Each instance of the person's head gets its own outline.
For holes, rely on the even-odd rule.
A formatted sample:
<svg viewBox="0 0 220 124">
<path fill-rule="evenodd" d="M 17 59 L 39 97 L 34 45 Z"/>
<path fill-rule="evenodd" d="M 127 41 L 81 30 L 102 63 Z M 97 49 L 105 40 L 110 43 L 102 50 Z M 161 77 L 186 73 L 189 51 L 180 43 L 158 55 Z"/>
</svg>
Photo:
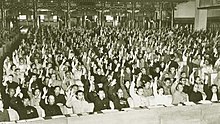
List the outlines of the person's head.
<svg viewBox="0 0 220 124">
<path fill-rule="evenodd" d="M 65 66 L 64 64 L 63 71 L 66 72 L 68 71 L 68 66 Z"/>
<path fill-rule="evenodd" d="M 39 61 L 36 57 L 34 60 L 35 65 L 36 64 L 40 63 L 39 62 Z"/>
<path fill-rule="evenodd" d="M 142 68 L 141 70 L 142 74 L 146 74 L 147 73 L 145 68 Z"/>
<path fill-rule="evenodd" d="M 196 83 L 194 83 L 193 87 L 193 91 L 196 92 L 198 91 L 199 87 L 200 86 Z"/>
<path fill-rule="evenodd" d="M 182 83 L 178 83 L 176 87 L 176 90 L 180 92 L 183 92 L 183 84 Z"/>
<path fill-rule="evenodd" d="M 13 97 L 15 94 L 15 89 L 10 87 L 9 89 L 8 87 L 8 92 L 10 97 Z"/>
<path fill-rule="evenodd" d="M 71 72 L 70 71 L 66 71 L 65 74 L 66 78 L 71 78 Z"/>
<path fill-rule="evenodd" d="M 164 79 L 164 83 L 166 86 L 170 86 L 171 84 L 171 79 L 170 78 L 166 78 Z"/>
<path fill-rule="evenodd" d="M 185 77 L 187 77 L 186 72 L 182 71 L 184 72 L 181 72 L 181 77 L 187 78 Z"/>
<path fill-rule="evenodd" d="M 33 69 L 37 67 L 35 63 L 34 62 L 31 66 L 32 70 Z"/>
<path fill-rule="evenodd" d="M 53 74 L 54 70 L 51 66 L 48 71 L 49 74 Z"/>
<path fill-rule="evenodd" d="M 38 75 L 34 74 L 32 76 L 33 81 L 36 81 L 37 80 L 37 76 Z"/>
<path fill-rule="evenodd" d="M 19 59 L 20 64 L 24 64 L 24 59 L 22 58 Z"/>
<path fill-rule="evenodd" d="M 148 89 L 150 88 L 151 83 L 149 81 L 145 81 L 147 82 L 144 82 L 144 87 Z"/>
<path fill-rule="evenodd" d="M 137 89 L 137 93 L 139 96 L 143 96 L 144 91 L 143 88 L 144 87 L 138 87 Z"/>
<path fill-rule="evenodd" d="M 74 95 L 78 90 L 79 89 L 78 85 L 72 85 L 70 88 L 71 91 Z"/>
<path fill-rule="evenodd" d="M 101 68 L 97 68 L 97 70 L 96 70 L 98 75 L 101 75 Z"/>
<path fill-rule="evenodd" d="M 180 83 L 182 83 L 182 85 L 186 85 L 187 81 L 186 82 L 186 78 L 182 78 L 184 77 L 180 78 Z"/>
<path fill-rule="evenodd" d="M 46 85 L 50 84 L 49 83 L 50 78 L 49 77 L 45 77 L 44 82 L 42 82 Z"/>
<path fill-rule="evenodd" d="M 16 69 L 16 65 L 12 64 L 10 69 L 13 71 Z"/>
<path fill-rule="evenodd" d="M 99 98 L 102 100 L 106 97 L 105 93 L 103 89 L 99 89 L 98 94 Z"/>
<path fill-rule="evenodd" d="M 164 94 L 164 90 L 162 86 L 159 86 L 157 89 L 158 96 L 159 95 L 163 95 Z"/>
<path fill-rule="evenodd" d="M 20 73 L 20 68 L 16 68 L 15 70 L 15 74 L 19 75 Z"/>
<path fill-rule="evenodd" d="M 214 83 L 211 87 L 212 94 L 213 93 L 217 93 L 218 91 L 218 86 L 215 84 Z"/>
<path fill-rule="evenodd" d="M 114 59 L 114 64 L 117 64 L 118 63 L 117 59 Z"/>
<path fill-rule="evenodd" d="M 176 71 L 175 67 L 170 67 L 170 71 L 173 75 Z"/>
<path fill-rule="evenodd" d="M 39 88 L 35 88 L 33 91 L 33 95 L 35 96 L 39 96 L 41 92 Z"/>
<path fill-rule="evenodd" d="M 82 70 L 82 65 L 78 65 L 77 68 L 77 70 Z"/>
<path fill-rule="evenodd" d="M 32 72 L 35 74 L 39 73 L 38 72 L 38 69 L 37 68 L 33 68 Z"/>
<path fill-rule="evenodd" d="M 50 105 L 54 105 L 55 103 L 55 96 L 51 94 L 48 96 L 48 104 Z"/>
<path fill-rule="evenodd" d="M 11 73 L 8 77 L 8 81 L 11 82 L 13 81 L 13 75 Z"/>
<path fill-rule="evenodd" d="M 53 64 L 52 66 L 52 63 L 47 63 L 47 67 L 50 68 L 52 68 Z"/>
<path fill-rule="evenodd" d="M 164 76 L 166 78 L 170 78 L 170 77 L 169 73 L 165 73 Z"/>
<path fill-rule="evenodd" d="M 158 66 L 155 67 L 155 72 L 158 73 L 160 72 L 160 67 Z"/>
<path fill-rule="evenodd" d="M 125 71 L 127 72 L 125 73 L 129 73 L 127 74 L 131 73 L 131 71 L 129 67 L 126 67 Z"/>
<path fill-rule="evenodd" d="M 82 90 L 78 90 L 76 93 L 76 97 L 77 99 L 82 101 L 83 99 L 84 101 L 84 92 Z"/>
<path fill-rule="evenodd" d="M 205 63 L 204 61 L 205 65 L 209 65 L 210 63 L 208 59 L 205 59 Z"/>
<path fill-rule="evenodd" d="M 57 78 L 56 74 L 54 72 L 51 76 L 52 81 L 53 80 L 56 80 Z"/>
<path fill-rule="evenodd" d="M 195 77 L 195 82 L 199 84 L 202 83 L 202 79 L 198 76 Z"/>
<path fill-rule="evenodd" d="M 123 94 L 124 96 L 123 91 L 121 88 L 119 90 L 118 88 L 117 95 L 119 98 L 123 98 Z"/>
<path fill-rule="evenodd" d="M 173 54 L 171 54 L 170 57 L 171 60 L 174 60 L 175 59 L 175 55 Z"/>
<path fill-rule="evenodd" d="M 59 86 L 55 86 L 54 89 L 54 93 L 57 97 L 60 93 L 61 89 Z"/>
<path fill-rule="evenodd" d="M 30 106 L 30 98 L 28 97 L 23 97 L 22 100 L 22 102 L 25 107 Z"/>
<path fill-rule="evenodd" d="M 103 83 L 101 82 L 97 84 L 98 88 L 103 88 Z"/>
</svg>

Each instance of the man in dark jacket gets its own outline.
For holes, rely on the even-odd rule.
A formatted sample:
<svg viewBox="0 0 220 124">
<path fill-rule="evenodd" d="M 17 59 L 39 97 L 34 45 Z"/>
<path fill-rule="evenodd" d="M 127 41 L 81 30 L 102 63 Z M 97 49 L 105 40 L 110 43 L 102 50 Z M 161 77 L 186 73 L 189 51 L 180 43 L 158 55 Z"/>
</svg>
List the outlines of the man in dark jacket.
<svg viewBox="0 0 220 124">
<path fill-rule="evenodd" d="M 117 92 L 118 93 L 114 93 L 111 95 L 110 96 L 114 104 L 115 109 L 121 110 L 123 108 L 128 108 L 129 106 L 127 99 L 123 97 L 123 90 L 122 89 L 118 89 Z"/>
<path fill-rule="evenodd" d="M 39 117 L 37 112 L 36 108 L 35 108 L 32 106 L 30 106 L 30 98 L 28 97 L 24 97 L 22 98 L 23 106 L 20 107 L 21 111 L 23 111 L 24 114 L 23 115 L 25 119 L 30 119 Z"/>
<path fill-rule="evenodd" d="M 98 93 L 98 97 L 96 97 L 94 102 L 95 106 L 94 111 L 96 112 L 107 109 L 110 109 L 110 101 L 107 97 L 106 99 L 106 95 L 103 89 L 99 89 Z"/>
<path fill-rule="evenodd" d="M 202 96 L 202 95 L 198 90 L 199 86 L 196 82 L 193 86 L 193 90 L 192 91 L 189 95 L 189 101 L 191 101 L 195 103 L 197 103 L 203 99 Z"/>
<path fill-rule="evenodd" d="M 53 96 L 52 94 L 48 96 L 48 104 L 45 104 L 45 99 L 41 99 L 40 105 L 45 111 L 46 116 L 51 116 L 62 115 L 62 114 L 61 110 L 59 106 L 55 104 L 55 99 L 54 94 Z"/>
</svg>

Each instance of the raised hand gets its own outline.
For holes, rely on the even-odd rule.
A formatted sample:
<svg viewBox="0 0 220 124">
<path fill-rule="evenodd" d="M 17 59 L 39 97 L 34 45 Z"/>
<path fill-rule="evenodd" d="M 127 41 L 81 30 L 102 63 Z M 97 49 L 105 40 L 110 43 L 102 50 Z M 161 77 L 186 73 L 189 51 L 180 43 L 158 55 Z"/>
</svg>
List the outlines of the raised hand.
<svg viewBox="0 0 220 124">
<path fill-rule="evenodd" d="M 48 90 L 45 86 L 43 89 L 43 93 L 46 95 L 48 92 Z"/>
<path fill-rule="evenodd" d="M 171 61 L 170 61 L 166 64 L 165 68 L 168 69 L 171 63 Z"/>
</svg>

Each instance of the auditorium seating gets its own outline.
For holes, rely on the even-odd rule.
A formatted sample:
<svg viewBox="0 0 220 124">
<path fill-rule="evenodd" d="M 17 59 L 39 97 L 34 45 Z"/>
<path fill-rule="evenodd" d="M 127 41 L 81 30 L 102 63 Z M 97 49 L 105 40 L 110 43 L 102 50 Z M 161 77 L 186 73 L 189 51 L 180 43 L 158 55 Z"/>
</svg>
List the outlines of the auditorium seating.
<svg viewBox="0 0 220 124">
<path fill-rule="evenodd" d="M 34 106 L 37 110 L 39 117 L 45 117 L 45 111 L 39 106 Z"/>
<path fill-rule="evenodd" d="M 19 116 L 17 112 L 13 109 L 7 109 L 9 114 L 10 121 L 15 121 L 19 120 Z"/>
<path fill-rule="evenodd" d="M 214 103 L 212 104 L 203 105 L 201 104 L 194 106 L 175 106 L 171 107 L 149 108 L 151 109 L 143 108 L 138 108 L 127 111 L 111 112 L 95 114 L 82 114 L 76 115 L 76 114 L 61 116 L 57 116 L 43 119 L 43 118 L 30 119 L 28 120 L 16 121 L 17 124 L 42 124 L 40 123 L 49 124 L 59 123 L 66 124 L 86 124 L 91 123 L 91 124 L 95 123 L 116 124 L 128 124 L 132 123 L 145 124 L 147 123 L 152 124 L 219 124 L 220 118 L 220 104 L 218 103 Z M 9 123 L 15 123 L 15 121 L 11 122 Z"/>
</svg>

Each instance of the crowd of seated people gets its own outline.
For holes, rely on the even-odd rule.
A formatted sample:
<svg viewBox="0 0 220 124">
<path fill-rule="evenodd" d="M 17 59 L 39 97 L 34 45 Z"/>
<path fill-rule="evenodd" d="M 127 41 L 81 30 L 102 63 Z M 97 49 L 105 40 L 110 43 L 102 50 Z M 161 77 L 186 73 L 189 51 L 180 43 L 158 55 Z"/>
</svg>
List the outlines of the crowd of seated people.
<svg viewBox="0 0 220 124">
<path fill-rule="evenodd" d="M 64 28 L 60 29 L 53 27 L 42 27 L 35 29 L 30 29 L 18 49 L 13 52 L 12 57 L 6 57 L 3 67 L 3 88 L 1 88 L 0 113 L 0 121 L 9 121 L 8 110 L 16 110 L 20 120 L 41 117 L 53 116 L 67 114 L 80 114 L 88 112 L 99 112 L 105 110 L 123 110 L 123 108 L 131 108 L 151 106 L 170 105 L 181 105 L 187 102 L 192 102 L 197 103 L 203 100 L 208 100 L 217 103 L 220 99 L 220 95 L 218 91 L 220 80 L 220 45 L 219 38 L 220 34 L 212 32 L 204 31 L 192 32 L 184 28 L 174 29 L 166 29 L 158 30 L 154 29 L 146 30 L 105 27 L 98 27 L 91 29 L 86 29 L 79 27 L 74 27 L 70 29 Z M 211 82 L 211 73 L 217 73 L 216 78 Z"/>
</svg>

